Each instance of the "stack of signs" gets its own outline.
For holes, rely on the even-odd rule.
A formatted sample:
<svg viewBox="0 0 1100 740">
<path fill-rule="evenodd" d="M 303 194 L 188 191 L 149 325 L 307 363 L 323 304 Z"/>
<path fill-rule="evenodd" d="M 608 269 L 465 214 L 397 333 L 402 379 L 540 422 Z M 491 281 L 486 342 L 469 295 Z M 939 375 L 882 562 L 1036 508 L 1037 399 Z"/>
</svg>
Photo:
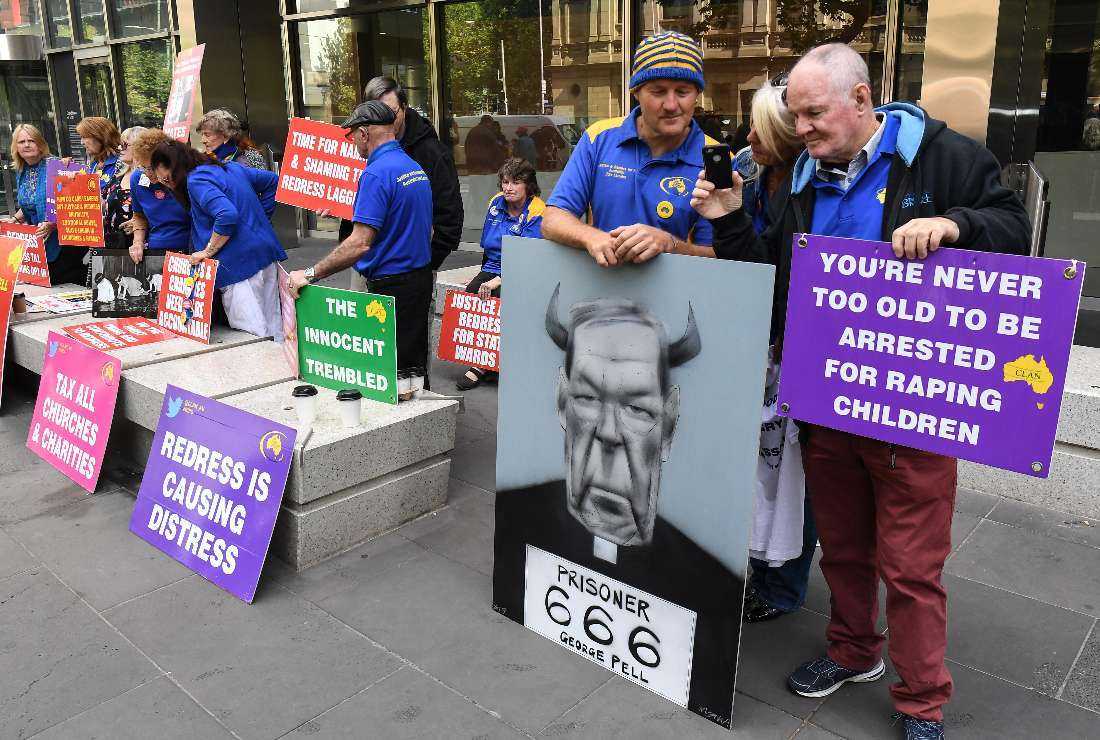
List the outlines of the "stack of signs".
<svg viewBox="0 0 1100 740">
<path fill-rule="evenodd" d="M 924 260 L 898 260 L 887 243 L 796 234 L 781 378 L 779 395 L 781 411 L 795 419 L 885 441 L 1039 477 L 1048 475 L 1085 270 L 1082 262 L 940 248 Z"/>
<path fill-rule="evenodd" d="M 130 531 L 243 601 L 252 602 L 271 539 L 293 455 L 296 430 L 168 384 L 160 418 L 130 524 Z"/>
<path fill-rule="evenodd" d="M 28 448 L 87 491 L 94 493 L 99 476 L 113 418 L 121 373 L 121 361 L 60 334 L 52 331 L 48 335 L 39 391 L 27 441 Z"/>
<path fill-rule="evenodd" d="M 63 331 L 73 338 L 90 347 L 105 351 L 128 348 L 163 341 L 176 336 L 166 331 L 150 320 L 138 317 L 132 317 L 98 322 L 91 322 L 63 327 Z"/>
<path fill-rule="evenodd" d="M 345 130 L 333 124 L 299 118 L 291 118 L 276 196 L 278 202 L 315 211 L 329 209 L 333 215 L 346 219 L 351 218 L 360 176 L 366 165 L 354 144 L 347 139 Z"/>
<path fill-rule="evenodd" d="M 86 289 L 38 296 L 27 296 L 27 302 L 39 310 L 61 315 L 79 313 L 90 311 L 92 303 L 92 291 Z"/>
<path fill-rule="evenodd" d="M 18 282 L 26 284 L 47 287 L 51 286 L 48 263 L 43 239 L 37 235 L 37 227 L 33 225 L 25 225 L 5 223 L 0 225 L 0 236 L 19 238 L 23 245 L 23 254 L 18 276 Z"/>
<path fill-rule="evenodd" d="M 296 301 L 291 294 L 289 284 L 289 275 L 281 265 L 278 268 L 281 316 L 282 320 L 283 340 L 282 345 L 284 356 L 292 373 L 297 377 L 299 372 L 299 367 L 297 339 Z"/>
<path fill-rule="evenodd" d="M 539 240 L 505 238 L 504 255 L 510 282 L 523 286 L 524 300 L 510 303 L 501 329 L 508 371 L 500 376 L 493 608 L 566 649 L 725 727 L 730 727 L 756 476 L 774 268 L 733 261 L 703 261 L 670 254 L 628 271 L 605 271 L 585 254 Z M 738 295 L 738 321 L 729 321 L 728 295 Z"/>
<path fill-rule="evenodd" d="M 299 364 L 300 375 L 306 381 L 335 390 L 352 388 L 360 391 L 364 398 L 391 404 L 397 404 L 396 320 L 393 297 L 312 285 L 302 288 L 296 304 Z"/>
<path fill-rule="evenodd" d="M 200 263 L 193 265 L 187 255 L 168 251 L 165 255 L 160 287 L 157 321 L 161 327 L 178 335 L 206 343 L 210 342 L 212 304 L 218 261 L 204 258 Z"/>
<path fill-rule="evenodd" d="M 195 89 L 198 84 L 204 52 L 205 44 L 200 44 L 180 52 L 177 56 L 173 70 L 172 86 L 166 107 L 162 128 L 169 137 L 182 142 L 189 140 Z"/>
<path fill-rule="evenodd" d="M 104 247 L 103 219 L 99 179 L 97 175 L 89 173 L 82 173 L 58 179 L 55 184 L 58 236 L 60 244 L 72 246 Z"/>
<path fill-rule="evenodd" d="M 445 305 L 442 318 L 438 350 L 439 359 L 492 371 L 500 371 L 500 298 L 492 297 L 482 300 L 477 295 L 449 289 L 446 294 Z"/>
<path fill-rule="evenodd" d="M 78 173 L 86 171 L 86 166 L 80 162 L 72 161 L 66 165 L 59 159 L 50 159 L 47 163 L 46 221 L 57 223 L 56 198 L 58 190 L 57 185 L 59 178 L 57 173 L 64 172 Z"/>
<path fill-rule="evenodd" d="M 22 260 L 22 240 L 9 236 L 0 236 L 0 396 L 2 393 L 4 360 L 11 312 L 11 306 L 17 277 Z"/>
</svg>

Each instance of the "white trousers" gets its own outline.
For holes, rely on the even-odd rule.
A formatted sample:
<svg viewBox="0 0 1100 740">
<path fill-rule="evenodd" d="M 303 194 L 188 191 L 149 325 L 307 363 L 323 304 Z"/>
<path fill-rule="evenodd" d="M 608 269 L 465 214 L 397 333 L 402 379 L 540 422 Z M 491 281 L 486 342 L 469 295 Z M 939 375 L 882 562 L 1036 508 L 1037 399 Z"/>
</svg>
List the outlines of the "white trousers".
<svg viewBox="0 0 1100 740">
<path fill-rule="evenodd" d="M 277 263 L 272 263 L 249 278 L 222 289 L 222 302 L 227 315 L 230 327 L 262 337 L 273 337 L 276 343 L 281 343 L 283 339 L 282 322 L 279 295 Z"/>
</svg>

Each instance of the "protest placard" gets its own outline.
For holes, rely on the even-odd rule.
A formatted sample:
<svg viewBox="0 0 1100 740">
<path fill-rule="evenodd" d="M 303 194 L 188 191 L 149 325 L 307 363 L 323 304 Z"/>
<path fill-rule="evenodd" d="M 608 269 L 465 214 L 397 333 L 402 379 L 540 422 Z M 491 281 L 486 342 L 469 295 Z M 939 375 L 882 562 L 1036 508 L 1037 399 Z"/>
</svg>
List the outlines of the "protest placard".
<svg viewBox="0 0 1100 740">
<path fill-rule="evenodd" d="M 328 208 L 333 215 L 346 219 L 351 219 L 359 179 L 366 165 L 354 144 L 345 137 L 345 130 L 333 124 L 299 118 L 291 118 L 276 198 L 278 202 L 317 211 Z"/>
<path fill-rule="evenodd" d="M 92 302 L 92 291 L 85 289 L 36 296 L 28 296 L 26 300 L 30 306 L 37 310 L 62 315 L 86 312 L 91 310 Z"/>
<path fill-rule="evenodd" d="M 396 320 L 393 297 L 312 285 L 302 288 L 296 306 L 299 364 L 300 376 L 311 383 L 336 390 L 351 388 L 359 390 L 366 399 L 397 404 Z"/>
<path fill-rule="evenodd" d="M 71 337 L 88 346 L 103 351 L 133 347 L 157 342 L 176 337 L 176 335 L 163 329 L 151 320 L 138 317 L 131 317 L 72 325 L 63 327 L 63 331 Z"/>
<path fill-rule="evenodd" d="M 280 264 L 278 268 L 279 280 L 280 303 L 283 337 L 282 347 L 284 355 L 290 369 L 297 377 L 299 370 L 296 307 L 296 302 L 291 294 L 289 284 L 289 274 Z"/>
<path fill-rule="evenodd" d="M 169 384 L 130 524 L 130 531 L 218 586 L 248 603 L 252 602 L 271 539 L 293 455 L 296 430 Z"/>
<path fill-rule="evenodd" d="M 56 223 L 57 219 L 56 204 L 58 173 L 63 172 L 79 173 L 88 171 L 86 165 L 75 160 L 65 164 L 59 159 L 50 159 L 47 163 L 46 173 L 47 177 L 47 188 L 45 220 Z"/>
<path fill-rule="evenodd" d="M 4 363 L 13 296 L 19 268 L 22 262 L 22 241 L 18 238 L 10 236 L 0 236 L 0 397 L 2 397 Z"/>
<path fill-rule="evenodd" d="M 29 449 L 87 491 L 94 493 L 101 470 L 103 458 L 112 424 L 121 374 L 121 361 L 56 332 L 48 333 L 39 390 L 26 444 Z"/>
<path fill-rule="evenodd" d="M 23 255 L 17 278 L 17 282 L 44 287 L 51 287 L 48 263 L 43 239 L 37 235 L 37 226 L 17 224 L 3 223 L 0 227 L 0 236 L 7 236 L 19 239 L 23 247 Z"/>
<path fill-rule="evenodd" d="M 55 182 L 58 239 L 61 245 L 74 246 L 104 247 L 103 217 L 98 175 L 90 173 L 78 173 L 69 178 L 64 177 Z"/>
<path fill-rule="evenodd" d="M 442 360 L 499 372 L 500 312 L 500 298 L 493 297 L 483 300 L 474 294 L 448 289 L 442 318 L 437 355 Z"/>
<path fill-rule="evenodd" d="M 157 319 L 159 326 L 181 336 L 206 343 L 210 342 L 212 304 L 218 261 L 211 259 L 205 259 L 193 266 L 187 256 L 176 252 L 166 252 L 160 286 Z"/>
<path fill-rule="evenodd" d="M 1085 263 L 943 248 L 923 260 L 898 260 L 887 243 L 796 234 L 779 391 L 780 411 L 797 420 L 1039 477 L 1048 475 L 1084 273 Z"/>
<path fill-rule="evenodd" d="M 199 44 L 178 53 L 173 70 L 172 84 L 165 111 L 162 129 L 169 137 L 182 142 L 189 141 L 195 88 L 198 84 L 206 44 Z"/>
</svg>

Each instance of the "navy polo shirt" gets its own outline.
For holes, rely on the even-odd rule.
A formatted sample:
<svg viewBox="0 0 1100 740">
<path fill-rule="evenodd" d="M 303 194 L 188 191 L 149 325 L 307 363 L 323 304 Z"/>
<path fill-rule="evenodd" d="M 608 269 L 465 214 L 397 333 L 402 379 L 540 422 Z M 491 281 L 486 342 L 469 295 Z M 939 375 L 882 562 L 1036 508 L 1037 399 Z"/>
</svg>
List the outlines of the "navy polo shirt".
<svg viewBox="0 0 1100 740">
<path fill-rule="evenodd" d="M 97 161 L 92 161 L 88 168 L 88 173 L 99 174 L 99 184 L 102 195 L 114 174 L 115 168 L 119 160 L 119 154 L 115 154 L 108 157 L 101 163 Z"/>
<path fill-rule="evenodd" d="M 151 249 L 170 249 L 176 251 L 190 251 L 190 220 L 187 213 L 169 190 L 159 183 L 152 182 L 146 173 L 138 168 L 131 180 L 132 205 L 134 213 L 144 215 L 149 223 L 149 232 L 147 236 L 147 247 Z"/>
<path fill-rule="evenodd" d="M 366 167 L 359 180 L 352 220 L 372 227 L 377 232 L 370 250 L 356 262 L 355 269 L 370 280 L 403 273 L 425 267 L 430 263 L 433 207 L 431 187 L 424 170 L 405 153 L 397 141 L 391 141 L 380 146 L 371 153 Z"/>
<path fill-rule="evenodd" d="M 529 198 L 522 212 L 516 217 L 511 216 L 508 212 L 503 193 L 498 193 L 490 201 L 482 231 L 481 245 L 485 253 L 482 270 L 497 275 L 501 275 L 501 254 L 503 236 L 510 235 L 531 238 L 540 238 L 542 216 L 545 206 L 544 200 L 536 196 Z"/>
<path fill-rule="evenodd" d="M 841 183 L 823 177 L 819 171 L 811 180 L 816 192 L 811 229 L 813 233 L 840 237 L 879 241 L 882 236 L 883 211 L 885 204 L 887 184 L 892 158 L 895 154 L 900 120 L 895 116 L 886 116 L 878 146 L 868 158 L 867 164 L 854 178 L 846 190 Z"/>
<path fill-rule="evenodd" d="M 702 147 L 718 143 L 705 135 L 696 122 L 692 121 L 690 133 L 678 149 L 656 158 L 652 157 L 648 146 L 638 135 L 636 123 L 640 110 L 636 107 L 628 116 L 600 121 L 589 127 L 574 149 L 547 205 L 560 208 L 582 218 L 591 207 L 593 226 L 605 232 L 621 226 L 639 223 L 657 227 L 682 240 L 705 246 L 712 244 L 712 230 L 709 221 L 700 217 L 690 206 L 691 193 L 703 164 Z"/>
</svg>

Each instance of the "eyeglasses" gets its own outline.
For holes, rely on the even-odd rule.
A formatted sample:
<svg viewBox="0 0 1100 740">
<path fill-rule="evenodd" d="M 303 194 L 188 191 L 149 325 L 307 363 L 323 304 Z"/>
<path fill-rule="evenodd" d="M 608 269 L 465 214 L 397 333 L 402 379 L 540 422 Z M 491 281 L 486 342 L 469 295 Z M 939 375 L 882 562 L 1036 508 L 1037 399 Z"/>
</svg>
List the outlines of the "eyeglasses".
<svg viewBox="0 0 1100 740">
<path fill-rule="evenodd" d="M 345 134 L 345 138 L 350 141 L 354 139 L 355 134 L 362 126 L 355 126 L 347 131 Z"/>
<path fill-rule="evenodd" d="M 789 77 L 789 72 L 784 72 L 777 75 L 770 80 L 769 83 L 772 87 L 785 87 L 788 85 Z"/>
</svg>

